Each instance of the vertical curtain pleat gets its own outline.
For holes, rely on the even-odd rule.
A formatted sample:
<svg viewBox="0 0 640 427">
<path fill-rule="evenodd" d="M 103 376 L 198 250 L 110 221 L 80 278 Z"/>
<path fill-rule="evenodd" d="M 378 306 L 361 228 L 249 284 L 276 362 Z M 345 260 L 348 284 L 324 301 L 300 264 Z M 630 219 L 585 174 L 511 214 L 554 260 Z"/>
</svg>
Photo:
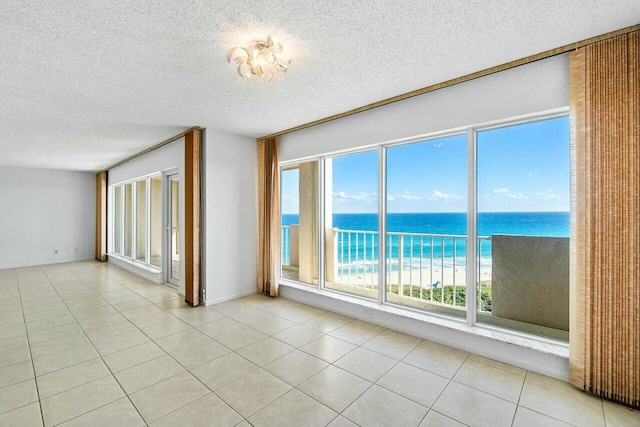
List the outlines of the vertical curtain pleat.
<svg viewBox="0 0 640 427">
<path fill-rule="evenodd" d="M 258 140 L 258 174 L 259 230 L 258 291 L 273 296 L 278 296 L 278 284 L 276 278 L 276 273 L 280 263 L 280 196 L 278 162 L 278 137 L 268 137 Z"/>
<path fill-rule="evenodd" d="M 572 196 L 572 257 L 570 351 L 570 382 L 587 391 L 635 407 L 640 407 L 640 51 L 640 31 L 631 33 L 592 44 L 573 52 L 570 57 L 573 168 L 572 177 L 574 192 Z"/>
<path fill-rule="evenodd" d="M 96 174 L 96 199 L 95 244 L 95 259 L 104 263 L 107 259 L 107 220 L 107 171 L 101 171 Z"/>
<path fill-rule="evenodd" d="M 185 216 L 184 223 L 185 228 L 184 233 L 185 248 L 183 252 L 184 258 L 185 301 L 192 306 L 200 305 L 200 276 L 201 222 L 200 218 L 201 200 L 201 150 L 200 131 L 195 129 L 185 134 L 185 144 L 184 190 L 185 188 L 184 201 Z"/>
</svg>

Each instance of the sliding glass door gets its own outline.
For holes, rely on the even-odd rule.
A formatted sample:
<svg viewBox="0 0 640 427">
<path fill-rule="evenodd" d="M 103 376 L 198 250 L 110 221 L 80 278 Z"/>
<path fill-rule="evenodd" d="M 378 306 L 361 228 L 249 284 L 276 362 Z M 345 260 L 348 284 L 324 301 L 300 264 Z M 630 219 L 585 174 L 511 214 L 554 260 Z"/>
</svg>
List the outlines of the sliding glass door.
<svg viewBox="0 0 640 427">
<path fill-rule="evenodd" d="M 168 273 L 167 278 L 168 282 L 178 286 L 179 282 L 180 248 L 179 201 L 180 199 L 179 186 L 179 175 L 177 174 L 167 176 L 168 184 L 168 224 L 167 228 L 168 236 Z"/>
<path fill-rule="evenodd" d="M 135 183 L 135 194 L 136 204 L 135 214 L 136 228 L 136 246 L 135 244 L 136 254 L 135 256 L 137 261 L 145 263 L 147 262 L 146 257 L 147 251 L 146 249 L 148 244 L 147 239 L 147 190 L 147 179 L 139 180 Z"/>
<path fill-rule="evenodd" d="M 150 264 L 158 268 L 162 268 L 163 237 L 162 212 L 162 175 L 158 175 L 150 178 L 150 185 L 151 189 L 150 194 L 150 226 L 149 230 L 150 234 L 150 246 L 149 250 L 150 254 Z"/>
<path fill-rule="evenodd" d="M 110 237 L 111 244 L 109 254 L 119 256 L 124 260 L 140 265 L 163 269 L 164 252 L 168 253 L 172 264 L 167 268 L 171 270 L 170 277 L 179 278 L 179 268 L 178 207 L 178 179 L 171 180 L 172 185 L 167 185 L 169 195 L 164 196 L 163 175 L 159 174 L 114 185 L 111 191 L 111 218 L 112 229 Z M 163 226 L 164 221 L 171 222 L 172 236 L 165 239 L 170 245 L 169 249 L 163 250 L 167 226 Z M 171 204 L 171 212 L 163 215 L 163 208 Z M 172 202 L 163 202 L 164 197 Z"/>
</svg>

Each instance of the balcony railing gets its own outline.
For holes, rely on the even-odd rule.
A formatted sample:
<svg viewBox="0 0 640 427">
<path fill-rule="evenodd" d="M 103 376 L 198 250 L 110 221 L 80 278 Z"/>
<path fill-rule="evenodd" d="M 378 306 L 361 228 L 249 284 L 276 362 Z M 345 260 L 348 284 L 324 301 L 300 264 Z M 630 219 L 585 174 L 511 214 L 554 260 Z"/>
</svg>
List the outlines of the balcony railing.
<svg viewBox="0 0 640 427">
<path fill-rule="evenodd" d="M 437 234 L 388 232 L 386 239 L 386 285 L 388 293 L 404 300 L 410 300 L 421 303 L 427 302 L 465 309 L 466 301 L 466 236 Z M 334 278 L 326 286 L 347 290 L 352 289 L 358 293 L 372 295 L 378 292 L 379 253 L 379 237 L 377 231 L 333 229 L 327 236 L 326 245 L 334 244 L 334 258 L 326 260 L 328 270 L 333 270 L 331 275 L 328 271 L 326 276 Z M 483 298 L 481 287 L 490 287 L 491 275 L 491 237 L 482 236 L 477 238 L 477 276 L 479 284 L 478 309 L 482 311 L 491 311 L 490 298 Z M 291 234 L 288 226 L 282 226 L 282 265 L 287 266 L 291 260 L 290 249 L 296 246 L 290 243 Z"/>
<path fill-rule="evenodd" d="M 495 234 L 476 238 L 476 260 L 469 261 L 466 257 L 468 238 L 460 235 L 390 232 L 381 240 L 377 231 L 332 229 L 325 229 L 325 286 L 330 289 L 376 299 L 379 292 L 379 261 L 385 262 L 384 290 L 388 302 L 464 317 L 467 307 L 467 268 L 475 268 L 476 285 L 469 288 L 476 289 L 477 315 L 481 321 L 565 340 L 568 336 L 569 262 L 569 237 L 555 237 Z M 318 284 L 313 268 L 306 268 L 304 276 L 300 267 L 298 240 L 303 232 L 297 225 L 283 226 L 283 277 L 311 284 Z M 380 243 L 385 245 L 386 258 L 381 261 L 379 253 Z"/>
<path fill-rule="evenodd" d="M 282 244 L 281 253 L 281 263 L 286 266 L 290 265 L 290 254 L 291 250 L 290 239 L 290 229 L 289 225 L 282 225 L 281 228 L 282 232 L 281 239 L 281 246 Z"/>
</svg>

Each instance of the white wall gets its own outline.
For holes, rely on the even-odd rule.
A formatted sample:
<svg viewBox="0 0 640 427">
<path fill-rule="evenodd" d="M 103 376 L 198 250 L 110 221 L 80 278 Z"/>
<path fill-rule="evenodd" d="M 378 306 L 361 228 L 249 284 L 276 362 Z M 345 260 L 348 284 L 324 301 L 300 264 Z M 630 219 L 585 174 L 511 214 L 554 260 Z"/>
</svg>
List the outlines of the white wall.
<svg viewBox="0 0 640 427">
<path fill-rule="evenodd" d="M 93 258 L 95 254 L 95 175 L 91 173 L 54 170 L 0 167 L 0 268 L 6 268 L 53 263 Z"/>
<path fill-rule="evenodd" d="M 292 160 L 364 146 L 464 127 L 568 106 L 569 94 L 568 55 L 564 54 L 511 69 L 428 93 L 285 135 L 280 138 L 279 151 L 280 161 Z"/>
<path fill-rule="evenodd" d="M 114 168 L 108 171 L 108 184 L 111 185 L 143 176 L 177 167 L 181 173 L 184 166 L 184 137 L 153 151 L 152 151 Z"/>
<path fill-rule="evenodd" d="M 108 186 L 160 172 L 176 169 L 180 175 L 179 192 L 180 196 L 179 213 L 180 240 L 179 245 L 184 248 L 184 151 L 184 138 L 179 138 L 178 140 L 145 154 L 108 171 Z M 130 270 L 150 280 L 158 281 L 157 276 L 143 270 L 135 268 L 129 264 Z M 179 292 L 184 293 L 184 258 L 180 257 L 179 265 L 180 279 Z M 166 190 L 166 183 L 163 178 L 163 219 L 167 214 L 167 207 L 165 198 Z M 113 206 L 111 198 L 111 192 L 108 191 L 108 206 Z M 124 268 L 128 267 L 127 263 L 118 262 L 117 265 Z M 163 262 L 167 262 L 166 257 L 163 253 Z M 107 214 L 111 217 L 110 208 Z M 112 257 L 109 262 L 115 261 Z M 107 223 L 111 224 L 111 218 Z"/>
<path fill-rule="evenodd" d="M 203 140 L 205 185 L 204 190 L 205 213 L 203 222 L 205 238 L 205 252 L 203 266 L 205 270 L 206 296 L 206 304 L 213 304 L 256 292 L 257 286 L 257 144 L 255 139 L 219 132 L 207 128 Z"/>
</svg>

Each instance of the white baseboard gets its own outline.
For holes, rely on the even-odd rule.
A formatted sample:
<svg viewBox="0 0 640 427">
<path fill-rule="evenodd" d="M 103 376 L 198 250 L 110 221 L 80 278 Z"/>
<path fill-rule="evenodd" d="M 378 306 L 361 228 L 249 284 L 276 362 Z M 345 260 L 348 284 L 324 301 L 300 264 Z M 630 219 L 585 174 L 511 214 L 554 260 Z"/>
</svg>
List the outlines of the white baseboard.
<svg viewBox="0 0 640 427">
<path fill-rule="evenodd" d="M 162 273 L 155 273 L 148 270 L 142 268 L 138 268 L 136 265 L 126 261 L 121 260 L 115 257 L 109 256 L 107 262 L 112 264 L 124 270 L 137 275 L 156 284 L 165 284 Z"/>
<path fill-rule="evenodd" d="M 92 260 L 95 258 L 92 256 L 85 257 L 73 257 L 61 259 L 50 259 L 24 263 L 20 263 L 16 265 L 8 265 L 0 264 L 0 269 L 8 269 L 29 267 L 45 265 L 61 264 L 66 263 L 78 262 L 83 261 Z"/>
<path fill-rule="evenodd" d="M 209 300 L 203 300 L 203 305 L 209 306 L 217 304 L 235 299 L 251 295 L 258 293 L 257 288 L 256 289 L 226 296 L 213 299 Z"/>
</svg>

